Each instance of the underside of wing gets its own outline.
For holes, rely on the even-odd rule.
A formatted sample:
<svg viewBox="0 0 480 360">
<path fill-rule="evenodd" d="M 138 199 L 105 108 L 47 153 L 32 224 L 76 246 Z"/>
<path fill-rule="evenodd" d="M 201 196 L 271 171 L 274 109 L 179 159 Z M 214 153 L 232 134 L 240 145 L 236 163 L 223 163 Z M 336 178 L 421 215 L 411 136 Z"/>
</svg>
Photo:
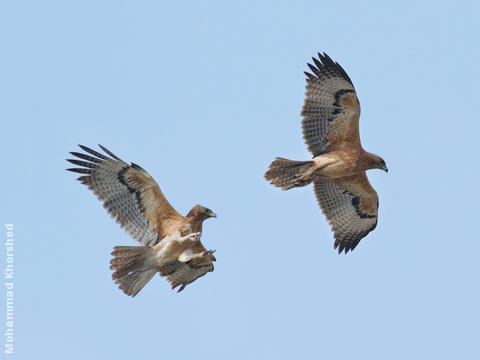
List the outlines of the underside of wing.
<svg viewBox="0 0 480 360">
<path fill-rule="evenodd" d="M 334 248 L 338 250 L 340 254 L 344 249 L 346 253 L 355 248 L 363 237 L 365 237 L 370 231 L 374 230 L 377 224 L 378 210 L 378 197 L 376 192 L 371 186 L 365 173 L 347 178 L 337 179 L 319 179 L 314 182 L 314 190 L 319 204 L 327 218 L 331 226 L 334 233 L 335 241 Z"/>
<path fill-rule="evenodd" d="M 163 231 L 165 224 L 174 221 L 180 221 L 184 219 L 169 203 L 152 177 L 143 169 L 134 163 L 128 164 L 100 145 L 101 149 L 110 157 L 104 155 L 85 146 L 79 145 L 86 153 L 70 152 L 79 159 L 68 159 L 68 161 L 80 167 L 67 170 L 83 174 L 78 180 L 89 187 L 102 202 L 109 213 L 127 232 L 131 237 L 144 245 L 152 246 L 159 242 L 164 236 Z"/>
<path fill-rule="evenodd" d="M 319 60 L 313 58 L 314 65 L 308 64 L 313 74 L 305 72 L 307 76 L 306 97 L 302 112 L 303 119 L 302 124 L 304 139 L 311 153 L 315 156 L 347 146 L 360 144 L 359 130 L 358 125 L 360 113 L 360 105 L 353 85 L 349 77 L 340 65 L 332 60 L 328 55 L 318 53 Z"/>
<path fill-rule="evenodd" d="M 205 249 L 201 242 L 199 242 L 181 255 L 178 259 L 167 264 L 161 267 L 159 271 L 161 276 L 165 276 L 170 283 L 173 289 L 179 287 L 178 292 L 181 292 L 189 284 L 208 273 L 214 271 L 213 261 L 217 261 L 213 255 L 214 251 Z"/>
</svg>

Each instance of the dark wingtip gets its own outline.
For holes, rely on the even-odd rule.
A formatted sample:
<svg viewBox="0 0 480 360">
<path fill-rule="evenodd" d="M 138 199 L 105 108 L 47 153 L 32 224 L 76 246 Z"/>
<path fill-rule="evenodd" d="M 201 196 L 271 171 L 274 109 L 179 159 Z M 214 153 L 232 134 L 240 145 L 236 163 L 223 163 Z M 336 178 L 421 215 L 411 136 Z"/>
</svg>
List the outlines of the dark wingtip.
<svg viewBox="0 0 480 360">
<path fill-rule="evenodd" d="M 338 241 L 336 240 L 334 244 L 334 250 L 337 250 L 339 255 L 340 255 L 343 251 L 345 255 L 350 251 L 351 251 L 356 247 L 354 246 L 345 244 L 343 241 Z"/>
<path fill-rule="evenodd" d="M 317 68 L 321 70 L 324 65 L 321 63 L 324 61 L 321 62 L 315 58 L 314 57 L 312 58 L 314 62 L 317 67 Z"/>
<path fill-rule="evenodd" d="M 333 65 L 336 63 L 324 52 L 323 53 L 322 61 L 324 64 L 329 63 Z"/>
<path fill-rule="evenodd" d="M 342 78 L 346 80 L 353 86 L 351 79 L 339 63 L 332 60 L 329 55 L 325 52 L 322 53 L 318 52 L 317 54 L 318 58 L 312 57 L 313 61 L 317 68 L 313 67 L 311 64 L 307 64 L 318 77 L 322 74 L 328 77 L 333 77 L 337 76 Z M 316 71 L 311 68 L 317 69 Z"/>
<path fill-rule="evenodd" d="M 99 158 L 104 160 L 108 160 L 108 158 L 104 155 L 94 150 L 83 145 L 78 144 L 79 147 L 86 152 Z"/>
<path fill-rule="evenodd" d="M 313 65 L 309 63 L 307 63 L 308 68 L 309 67 L 311 71 L 317 75 L 319 71 L 319 69 L 318 69 Z"/>
<path fill-rule="evenodd" d="M 307 81 L 315 79 L 315 76 L 312 74 L 308 72 L 304 71 L 304 73 L 307 77 L 306 81 L 307 79 Z"/>
<path fill-rule="evenodd" d="M 83 174 L 91 174 L 92 172 L 93 171 L 89 169 L 79 168 L 69 168 L 65 170 L 69 171 Z"/>
<path fill-rule="evenodd" d="M 102 159 L 97 158 L 83 153 L 75 152 L 70 152 L 70 154 L 76 157 L 98 164 L 102 162 Z"/>
<path fill-rule="evenodd" d="M 100 144 L 97 145 L 106 153 L 113 158 L 117 160 L 121 160 L 120 161 L 122 160 L 106 148 Z"/>
<path fill-rule="evenodd" d="M 88 168 L 94 169 L 98 167 L 98 165 L 94 163 L 90 163 L 90 162 L 73 159 L 65 159 L 69 162 L 75 165 L 82 166 Z"/>
</svg>

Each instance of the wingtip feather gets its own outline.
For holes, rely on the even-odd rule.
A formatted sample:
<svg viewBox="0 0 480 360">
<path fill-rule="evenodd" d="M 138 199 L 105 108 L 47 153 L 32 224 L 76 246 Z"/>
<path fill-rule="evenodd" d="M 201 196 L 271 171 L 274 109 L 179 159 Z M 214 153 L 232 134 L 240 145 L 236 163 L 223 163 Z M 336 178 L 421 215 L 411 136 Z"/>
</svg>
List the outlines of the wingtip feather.
<svg viewBox="0 0 480 360">
<path fill-rule="evenodd" d="M 343 78 L 347 81 L 353 86 L 351 79 L 339 63 L 332 60 L 326 52 L 321 53 L 317 52 L 318 59 L 314 57 L 311 58 L 318 69 L 314 71 L 311 64 L 307 64 L 312 71 L 318 76 L 320 77 L 321 73 L 328 77 L 334 76 L 336 75 Z"/>
<path fill-rule="evenodd" d="M 304 71 L 304 73 L 307 77 L 306 81 L 307 79 L 307 81 L 315 79 L 315 76 L 312 74 L 308 72 Z"/>
<path fill-rule="evenodd" d="M 113 158 L 113 159 L 123 161 L 118 157 L 109 150 L 100 144 L 97 145 L 106 153 Z"/>
<path fill-rule="evenodd" d="M 87 152 L 99 158 L 104 160 L 108 160 L 108 157 L 86 146 L 79 144 L 78 145 L 79 147 L 86 152 Z"/>
<path fill-rule="evenodd" d="M 68 168 L 65 170 L 78 173 L 87 174 L 91 174 L 92 172 L 93 171 L 89 169 L 79 168 Z"/>
</svg>

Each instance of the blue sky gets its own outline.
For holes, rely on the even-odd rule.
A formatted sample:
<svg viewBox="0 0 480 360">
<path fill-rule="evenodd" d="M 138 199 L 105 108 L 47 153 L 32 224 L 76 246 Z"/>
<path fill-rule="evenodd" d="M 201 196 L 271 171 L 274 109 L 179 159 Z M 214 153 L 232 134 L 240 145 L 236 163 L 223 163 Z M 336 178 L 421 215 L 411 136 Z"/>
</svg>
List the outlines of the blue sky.
<svg viewBox="0 0 480 360">
<path fill-rule="evenodd" d="M 259 2 L 61 1 L 14 1 L 0 4 L 0 86 L 3 164 L 1 222 L 15 224 L 15 353 L 6 359 L 129 359 L 133 358 L 222 359 L 425 359 L 477 359 L 480 316 L 479 263 L 478 151 L 479 4 L 465 1 L 376 2 L 284 1 Z M 333 237 L 309 187 L 283 192 L 264 181 L 263 174 L 276 155 L 302 160 L 310 157 L 302 140 L 299 114 L 303 103 L 305 65 L 317 51 L 325 51 L 343 66 L 355 84 L 362 107 L 360 124 L 363 147 L 384 157 L 390 173 L 372 170 L 368 175 L 380 198 L 379 225 L 351 254 L 339 256 L 333 249 Z M 113 245 L 136 245 L 107 214 L 95 197 L 66 172 L 68 151 L 76 151 L 78 143 L 93 147 L 101 143 L 125 160 L 138 163 L 154 177 L 172 204 L 184 215 L 197 202 L 217 212 L 218 218 L 205 222 L 203 241 L 208 248 L 216 249 L 216 270 L 187 287 L 180 295 L 171 291 L 166 281 L 156 276 L 134 300 L 124 295 L 112 281 L 108 266 Z M 0 333 L 5 332 L 5 290 L 2 284 Z M 0 263 L 3 270 L 6 259 L 3 248 Z M 1 228 L 2 244 L 7 233 Z"/>
</svg>

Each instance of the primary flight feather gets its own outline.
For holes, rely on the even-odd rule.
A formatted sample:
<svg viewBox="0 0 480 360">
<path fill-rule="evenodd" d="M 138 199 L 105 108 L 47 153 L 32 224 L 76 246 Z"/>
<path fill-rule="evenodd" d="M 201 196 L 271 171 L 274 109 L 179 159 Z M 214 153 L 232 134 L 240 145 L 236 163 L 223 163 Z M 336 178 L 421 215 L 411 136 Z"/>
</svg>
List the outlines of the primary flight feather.
<svg viewBox="0 0 480 360">
<path fill-rule="evenodd" d="M 366 175 L 366 170 L 376 168 L 388 171 L 384 160 L 377 155 L 365 151 L 361 145 L 359 131 L 360 106 L 353 83 L 343 68 L 326 54 L 318 54 L 318 59 L 313 58 L 313 64 L 307 64 L 313 73 L 305 72 L 307 77 L 306 96 L 302 112 L 303 119 L 302 124 L 304 139 L 309 150 L 313 155 L 313 159 L 308 161 L 294 161 L 278 157 L 270 166 L 264 177 L 273 184 L 285 190 L 313 183 L 316 197 L 333 230 L 335 239 L 334 248 L 346 253 L 356 247 L 361 239 L 376 227 L 378 214 L 378 195 L 370 184 Z"/>
<path fill-rule="evenodd" d="M 173 288 L 179 287 L 178 291 L 182 291 L 186 285 L 209 272 L 214 270 L 213 262 L 216 260 L 212 251 L 207 251 L 200 241 L 203 220 L 216 216 L 211 210 L 200 205 L 195 205 L 185 217 L 179 214 L 169 203 L 153 178 L 143 169 L 134 163 L 128 164 L 102 146 L 98 145 L 108 156 L 102 154 L 85 146 L 79 145 L 86 153 L 70 152 L 79 159 L 66 159 L 71 163 L 81 167 L 66 169 L 83 175 L 77 179 L 92 190 L 110 214 L 132 238 L 139 242 L 143 246 L 115 246 L 110 268 L 114 271 L 112 278 L 127 295 L 135 296 L 157 272 L 162 276 L 167 277 Z"/>
</svg>

